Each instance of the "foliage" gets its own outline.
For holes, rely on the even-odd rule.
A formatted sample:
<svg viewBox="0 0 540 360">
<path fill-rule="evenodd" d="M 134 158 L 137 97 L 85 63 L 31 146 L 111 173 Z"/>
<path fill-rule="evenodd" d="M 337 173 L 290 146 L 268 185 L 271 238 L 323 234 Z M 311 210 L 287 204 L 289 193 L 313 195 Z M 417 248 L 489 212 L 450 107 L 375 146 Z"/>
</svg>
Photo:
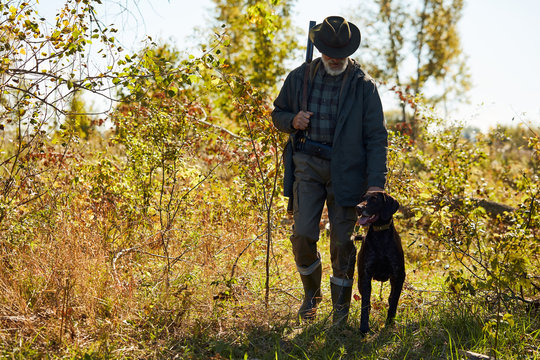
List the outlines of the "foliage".
<svg viewBox="0 0 540 360">
<path fill-rule="evenodd" d="M 224 25 L 226 31 L 228 45 L 223 54 L 231 74 L 240 74 L 256 88 L 265 95 L 270 95 L 276 92 L 276 82 L 287 72 L 286 60 L 291 58 L 294 52 L 298 51 L 298 43 L 295 36 L 297 31 L 291 23 L 290 13 L 293 0 L 265 0 L 261 1 L 247 0 L 238 1 L 222 0 L 214 0 L 216 8 L 216 21 L 219 26 Z"/>
<path fill-rule="evenodd" d="M 428 111 L 423 118 L 424 128 L 418 141 L 412 145 L 405 143 L 408 151 L 406 159 L 397 154 L 397 165 L 401 168 L 397 179 L 391 177 L 391 181 L 396 182 L 398 191 L 405 188 L 406 205 L 416 223 L 428 233 L 431 242 L 420 245 L 440 250 L 446 257 L 448 274 L 446 280 L 449 290 L 456 295 L 461 304 L 482 302 L 496 311 L 496 316 L 482 328 L 495 352 L 500 345 L 500 325 L 511 319 L 518 303 L 536 306 L 539 287 L 538 228 L 539 215 L 538 208 L 538 194 L 539 179 L 537 171 L 537 133 L 529 129 L 529 143 L 525 146 L 515 146 L 521 139 L 511 140 L 499 129 L 484 138 L 478 138 L 473 142 L 461 139 L 462 127 L 452 128 L 442 126 L 442 121 L 432 117 Z M 503 168 L 507 170 L 492 167 L 506 150 L 494 144 L 493 138 L 503 138 L 525 157 L 513 158 L 518 163 L 525 162 L 516 173 L 508 173 L 508 160 Z M 478 196 L 486 197 L 505 202 L 512 201 L 517 207 L 507 212 L 498 210 L 493 203 L 479 201 Z M 411 172 L 403 171 L 409 165 Z M 502 176 L 506 181 L 499 181 Z"/>
<path fill-rule="evenodd" d="M 413 3 L 400 0 L 374 0 L 366 6 L 370 11 L 362 12 L 360 21 L 365 25 L 366 50 L 362 53 L 362 59 L 372 76 L 390 85 L 403 94 L 400 98 L 403 122 L 408 120 L 406 110 L 408 104 L 405 98 L 422 94 L 434 94 L 429 97 L 429 102 L 434 105 L 441 103 L 446 107 L 449 100 L 459 98 L 470 86 L 470 78 L 462 51 L 457 26 L 462 14 L 463 0 L 426 0 Z"/>
<path fill-rule="evenodd" d="M 0 155 L 0 174 L 2 178 L 2 189 L 0 193 L 0 224 L 17 212 L 25 211 L 25 205 L 40 198 L 50 190 L 41 186 L 40 176 L 52 169 L 47 165 L 65 161 L 69 151 L 69 147 L 80 134 L 68 131 L 55 138 L 64 147 L 59 149 L 47 140 L 56 126 L 66 114 L 73 119 L 83 114 L 70 114 L 71 110 L 79 111 L 76 94 L 82 92 L 101 93 L 110 86 L 106 80 L 111 73 L 90 67 L 84 58 L 89 56 L 91 43 L 105 57 L 115 57 L 122 50 L 114 44 L 113 29 L 101 28 L 97 22 L 95 6 L 100 1 L 67 1 L 56 17 L 54 29 L 49 33 L 41 26 L 41 19 L 30 2 L 10 0 L 0 2 L 1 19 L 0 24 L 0 49 L 2 54 L 0 91 L 2 95 L 0 114 L 0 131 L 3 151 Z"/>
<path fill-rule="evenodd" d="M 81 139 L 88 139 L 95 130 L 99 122 L 92 119 L 81 96 L 80 92 L 74 92 L 69 103 L 69 110 L 66 111 L 66 116 L 64 121 L 60 126 L 61 129 L 74 136 Z"/>
<path fill-rule="evenodd" d="M 394 328 L 383 327 L 389 286 L 384 284 L 373 298 L 372 327 L 376 332 L 361 338 L 358 330 L 360 303 L 353 302 L 349 327 L 332 328 L 328 283 L 323 283 L 324 298 L 317 322 L 297 325 L 295 312 L 303 293 L 288 242 L 290 226 L 281 192 L 281 149 L 285 138 L 270 124 L 271 97 L 251 79 L 233 71 L 226 54 L 232 43 L 218 33 L 200 56 L 183 58 L 174 47 L 149 41 L 137 54 L 121 55 L 109 33 L 94 27 L 99 1 L 68 1 L 50 35 L 42 29 L 32 5 L 2 1 L 2 49 L 5 58 L 2 69 L 2 109 L 0 191 L 0 357 L 15 358 L 359 358 L 456 358 L 463 349 L 505 358 L 538 358 L 540 328 L 538 306 L 540 267 L 538 255 L 540 141 L 537 128 L 501 128 L 466 138 L 460 125 L 449 126 L 415 99 L 419 121 L 415 140 L 393 127 L 390 132 L 388 191 L 398 198 L 403 208 L 394 221 L 402 236 L 407 262 L 407 279 Z M 109 132 L 87 129 L 85 125 L 98 125 L 77 95 L 111 86 L 118 100 L 104 118 L 115 125 Z M 93 73 L 82 65 L 65 68 L 86 53 L 91 40 L 112 51 L 115 67 Z M 36 59 L 42 59 L 32 46 L 48 50 L 45 72 L 32 73 Z M 324 259 L 329 259 L 328 236 L 323 230 L 319 249 Z M 506 204 L 506 214 L 487 206 Z M 71 71 L 86 71 L 71 80 Z M 330 264 L 324 263 L 324 273 L 330 272 Z"/>
</svg>

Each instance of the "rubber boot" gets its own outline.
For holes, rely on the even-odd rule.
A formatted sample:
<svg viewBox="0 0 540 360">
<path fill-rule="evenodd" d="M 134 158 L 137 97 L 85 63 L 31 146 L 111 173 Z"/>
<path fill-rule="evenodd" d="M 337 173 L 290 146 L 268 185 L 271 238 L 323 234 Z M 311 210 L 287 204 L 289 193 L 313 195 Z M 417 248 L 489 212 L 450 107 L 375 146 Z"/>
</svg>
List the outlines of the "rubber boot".
<svg viewBox="0 0 540 360">
<path fill-rule="evenodd" d="M 303 284 L 304 290 L 304 300 L 298 312 L 298 316 L 304 321 L 311 321 L 315 319 L 317 307 L 320 302 L 322 298 L 320 286 L 321 284 L 322 266 L 318 266 L 311 274 L 307 275 L 300 275 Z"/>
<path fill-rule="evenodd" d="M 331 293 L 333 308 L 333 325 L 344 325 L 347 323 L 350 304 L 352 292 L 352 286 L 346 287 L 341 286 L 331 283 Z"/>
</svg>

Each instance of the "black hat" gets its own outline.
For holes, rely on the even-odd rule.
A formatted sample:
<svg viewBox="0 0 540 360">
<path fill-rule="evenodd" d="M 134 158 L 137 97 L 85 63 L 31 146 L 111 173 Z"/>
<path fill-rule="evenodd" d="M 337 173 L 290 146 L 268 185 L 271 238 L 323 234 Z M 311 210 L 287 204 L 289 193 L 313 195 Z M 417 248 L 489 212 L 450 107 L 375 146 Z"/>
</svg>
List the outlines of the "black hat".
<svg viewBox="0 0 540 360">
<path fill-rule="evenodd" d="M 353 24 L 346 21 L 343 17 L 337 16 L 329 16 L 322 23 L 316 25 L 310 29 L 309 36 L 315 47 L 323 54 L 333 58 L 344 58 L 353 54 L 360 45 L 361 37 L 359 29 Z"/>
</svg>

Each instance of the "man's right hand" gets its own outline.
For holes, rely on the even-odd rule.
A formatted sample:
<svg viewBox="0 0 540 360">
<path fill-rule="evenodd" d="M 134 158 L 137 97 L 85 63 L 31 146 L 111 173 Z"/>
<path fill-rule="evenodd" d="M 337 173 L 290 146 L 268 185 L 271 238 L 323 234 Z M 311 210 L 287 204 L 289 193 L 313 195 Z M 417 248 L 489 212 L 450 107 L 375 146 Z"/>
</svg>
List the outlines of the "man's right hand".
<svg viewBox="0 0 540 360">
<path fill-rule="evenodd" d="M 310 122 L 310 118 L 313 114 L 312 112 L 308 111 L 299 111 L 297 115 L 293 118 L 292 125 L 294 129 L 301 130 L 306 130 L 308 127 Z"/>
</svg>

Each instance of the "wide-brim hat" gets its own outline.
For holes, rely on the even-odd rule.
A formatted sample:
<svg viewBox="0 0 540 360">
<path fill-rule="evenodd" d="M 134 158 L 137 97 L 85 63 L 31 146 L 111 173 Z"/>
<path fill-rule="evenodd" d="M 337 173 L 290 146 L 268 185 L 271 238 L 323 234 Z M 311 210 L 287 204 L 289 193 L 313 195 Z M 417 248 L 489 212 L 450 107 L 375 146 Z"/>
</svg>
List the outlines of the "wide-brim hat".
<svg viewBox="0 0 540 360">
<path fill-rule="evenodd" d="M 353 54 L 359 46 L 361 41 L 361 33 L 357 26 L 347 21 L 342 17 L 338 16 L 329 16 L 321 23 L 316 25 L 310 29 L 309 36 L 315 47 L 323 54 L 333 58 L 344 58 Z"/>
</svg>

